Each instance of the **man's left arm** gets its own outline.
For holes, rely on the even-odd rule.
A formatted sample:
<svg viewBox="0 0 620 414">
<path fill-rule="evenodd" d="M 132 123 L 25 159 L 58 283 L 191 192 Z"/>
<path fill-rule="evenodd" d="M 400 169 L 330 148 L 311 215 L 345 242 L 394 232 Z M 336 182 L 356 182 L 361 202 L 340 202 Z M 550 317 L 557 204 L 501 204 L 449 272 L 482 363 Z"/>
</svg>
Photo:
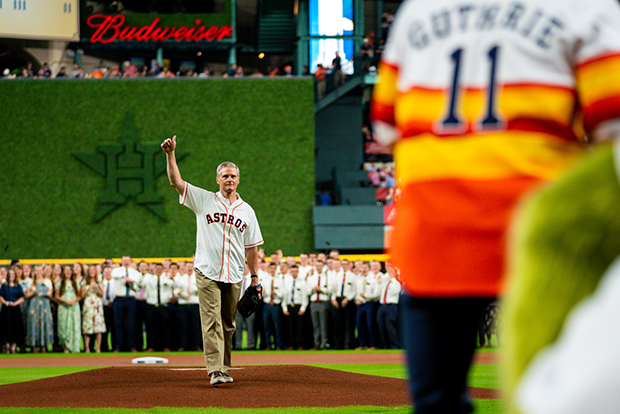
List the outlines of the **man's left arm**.
<svg viewBox="0 0 620 414">
<path fill-rule="evenodd" d="M 250 247 L 245 249 L 246 253 L 248 267 L 251 275 L 257 275 L 258 269 L 258 246 L 253 246 L 255 247 Z M 251 277 L 251 282 L 250 286 L 256 286 L 259 284 L 258 277 Z"/>
</svg>

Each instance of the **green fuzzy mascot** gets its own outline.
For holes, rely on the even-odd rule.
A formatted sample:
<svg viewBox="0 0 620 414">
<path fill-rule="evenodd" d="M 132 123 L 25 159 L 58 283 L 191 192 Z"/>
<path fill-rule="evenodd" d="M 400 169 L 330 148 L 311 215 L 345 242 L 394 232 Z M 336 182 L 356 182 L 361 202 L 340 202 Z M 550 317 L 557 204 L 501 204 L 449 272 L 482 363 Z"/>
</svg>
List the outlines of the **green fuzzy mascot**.
<svg viewBox="0 0 620 414">
<path fill-rule="evenodd" d="M 572 170 L 559 180 L 549 185 L 522 205 L 513 226 L 510 243 L 508 275 L 504 302 L 505 332 L 503 362 L 505 391 L 509 402 L 507 412 L 513 414 L 519 412 L 514 401 L 514 392 L 524 371 L 534 356 L 545 347 L 556 340 L 570 311 L 579 302 L 593 293 L 606 270 L 620 254 L 620 190 L 619 177 L 614 156 L 620 154 L 620 148 L 604 143 L 594 150 Z"/>
</svg>

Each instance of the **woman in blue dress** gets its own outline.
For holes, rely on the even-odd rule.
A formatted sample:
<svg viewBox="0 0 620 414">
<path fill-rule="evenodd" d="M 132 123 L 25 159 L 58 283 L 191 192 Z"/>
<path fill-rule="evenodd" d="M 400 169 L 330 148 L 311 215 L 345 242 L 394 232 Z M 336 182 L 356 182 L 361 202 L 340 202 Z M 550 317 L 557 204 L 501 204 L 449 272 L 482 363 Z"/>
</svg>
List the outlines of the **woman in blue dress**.
<svg viewBox="0 0 620 414">
<path fill-rule="evenodd" d="M 18 282 L 15 270 L 12 267 L 9 271 L 6 283 L 0 287 L 0 302 L 3 306 L 0 312 L 0 341 L 4 346 L 4 353 L 15 353 L 17 344 L 21 339 L 23 335 L 23 324 L 21 311 L 19 306 L 24 300 L 24 293 Z"/>
<path fill-rule="evenodd" d="M 54 336 L 52 316 L 52 312 L 50 304 L 53 292 L 51 280 L 45 278 L 43 272 L 43 266 L 36 266 L 34 280 L 30 287 L 26 292 L 25 296 L 30 299 L 29 303 L 27 325 L 26 345 L 31 347 L 33 353 L 42 352 L 47 352 L 47 347 L 53 344 Z"/>
</svg>

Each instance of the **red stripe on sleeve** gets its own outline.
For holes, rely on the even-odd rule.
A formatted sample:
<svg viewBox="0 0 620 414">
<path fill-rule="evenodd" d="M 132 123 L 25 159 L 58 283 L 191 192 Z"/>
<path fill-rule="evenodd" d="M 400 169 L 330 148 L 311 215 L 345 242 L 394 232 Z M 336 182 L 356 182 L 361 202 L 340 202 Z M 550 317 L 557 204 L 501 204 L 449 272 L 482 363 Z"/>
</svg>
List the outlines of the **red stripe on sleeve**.
<svg viewBox="0 0 620 414">
<path fill-rule="evenodd" d="M 377 101 L 378 100 L 373 100 L 371 104 L 371 110 L 370 117 L 371 121 L 381 121 L 394 126 L 396 125 L 395 117 L 394 112 L 394 105 L 389 105 L 383 104 Z"/>
<path fill-rule="evenodd" d="M 587 132 L 593 132 L 599 124 L 608 120 L 620 118 L 620 96 L 615 96 L 595 102 L 583 110 L 583 124 Z"/>
</svg>

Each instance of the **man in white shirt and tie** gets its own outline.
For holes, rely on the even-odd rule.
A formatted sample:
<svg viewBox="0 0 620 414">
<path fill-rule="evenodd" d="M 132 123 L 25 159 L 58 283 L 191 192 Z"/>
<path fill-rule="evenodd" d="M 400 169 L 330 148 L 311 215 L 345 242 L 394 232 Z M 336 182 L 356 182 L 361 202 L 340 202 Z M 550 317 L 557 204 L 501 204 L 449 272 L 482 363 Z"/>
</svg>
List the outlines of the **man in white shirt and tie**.
<svg viewBox="0 0 620 414">
<path fill-rule="evenodd" d="M 170 348 L 178 351 L 180 347 L 180 342 L 183 335 L 177 322 L 179 315 L 179 307 L 178 298 L 173 290 L 173 294 L 168 304 L 169 320 L 170 323 L 168 328 L 170 339 Z M 178 263 L 168 260 L 168 267 L 164 266 L 164 274 L 168 276 L 168 278 L 174 282 L 175 278 L 180 275 Z"/>
<path fill-rule="evenodd" d="M 316 271 L 307 277 L 307 284 L 309 291 L 310 310 L 313 328 L 314 345 L 313 350 L 319 349 L 319 345 L 323 349 L 330 349 L 328 337 L 328 315 L 331 302 L 330 300 L 334 290 L 334 285 L 332 282 L 336 281 L 338 274 L 335 270 L 325 270 L 322 265 L 322 262 L 317 262 Z"/>
<path fill-rule="evenodd" d="M 297 349 L 298 350 L 303 350 L 304 320 L 304 315 L 309 303 L 308 298 L 308 291 L 306 288 L 306 281 L 299 278 L 298 275 L 299 272 L 296 264 L 291 267 L 290 277 L 284 279 L 284 290 L 282 304 L 283 314 L 288 317 L 288 326 L 289 350 Z"/>
<path fill-rule="evenodd" d="M 384 274 L 381 270 L 381 264 L 380 262 L 376 260 L 372 260 L 371 262 L 370 260 L 370 270 L 369 274 L 377 279 L 378 283 L 381 284 L 383 280 Z"/>
<path fill-rule="evenodd" d="M 136 347 L 139 353 L 147 348 L 144 347 L 144 339 L 143 331 L 145 324 L 148 305 L 146 301 L 146 296 L 144 287 L 140 287 L 136 294 L 136 326 L 135 330 L 136 334 Z M 138 265 L 138 270 L 142 277 L 148 273 L 149 264 L 143 260 Z"/>
<path fill-rule="evenodd" d="M 170 300 L 173 295 L 174 282 L 168 275 L 163 272 L 163 265 L 157 264 L 156 266 L 155 275 L 149 274 L 144 275 L 139 285 L 145 288 L 147 304 L 148 304 L 147 317 L 147 342 L 149 347 L 148 352 L 161 351 L 170 352 L 170 334 L 169 330 L 170 320 L 169 306 Z"/>
<path fill-rule="evenodd" d="M 177 315 L 177 325 L 179 328 L 180 340 L 178 351 L 193 350 L 202 351 L 202 333 L 200 317 L 198 293 L 195 274 L 193 267 L 193 261 L 188 261 L 184 267 L 184 272 L 180 272 L 174 279 L 175 285 L 175 296 L 178 297 L 178 303 L 179 307 Z"/>
<path fill-rule="evenodd" d="M 102 278 L 104 286 L 104 295 L 102 299 L 103 304 L 104 318 L 106 327 L 106 331 L 102 336 L 102 351 L 105 352 L 111 351 L 114 347 L 115 341 L 115 335 L 114 314 L 113 310 L 114 290 L 113 284 L 114 282 L 111 275 L 112 273 L 112 265 L 105 263 L 103 266 Z M 111 339 L 112 347 L 109 346 L 108 339 L 109 334 L 111 334 Z"/>
<path fill-rule="evenodd" d="M 114 293 L 115 298 L 113 304 L 115 327 L 115 337 L 114 352 L 120 352 L 123 347 L 127 348 L 132 352 L 137 352 L 135 338 L 136 301 L 135 296 L 138 289 L 137 285 L 141 278 L 141 274 L 131 266 L 132 263 L 130 255 L 124 255 L 122 258 L 121 266 L 113 269 L 112 274 Z M 126 336 L 123 334 L 127 332 Z"/>
<path fill-rule="evenodd" d="M 377 349 L 376 314 L 374 306 L 379 294 L 379 287 L 377 279 L 370 274 L 370 268 L 368 263 L 363 263 L 362 267 L 362 271 L 357 281 L 357 293 L 355 301 L 357 306 L 356 320 L 356 324 L 358 331 L 359 349 Z"/>
<path fill-rule="evenodd" d="M 263 289 L 263 321 L 265 332 L 266 340 L 263 347 L 264 350 L 271 350 L 273 346 L 277 350 L 283 349 L 283 339 L 281 329 L 281 306 L 284 290 L 284 278 L 276 273 L 276 264 L 272 262 L 268 264 L 268 272 L 261 282 Z"/>
<path fill-rule="evenodd" d="M 377 312 L 377 321 L 380 335 L 384 349 L 399 349 L 400 345 L 398 331 L 398 305 L 401 289 L 401 285 L 397 277 L 397 270 L 390 264 L 386 262 L 387 271 L 383 278 L 380 288 L 379 303 L 379 308 Z"/>
<path fill-rule="evenodd" d="M 304 253 L 301 253 L 299 257 L 300 257 L 299 268 L 299 277 L 303 279 L 307 279 L 307 277 L 314 271 L 313 267 L 310 263 L 308 254 Z"/>
<path fill-rule="evenodd" d="M 357 276 L 352 270 L 352 264 L 346 259 L 342 261 L 343 274 L 338 277 L 336 281 L 337 283 L 332 295 L 333 312 L 335 344 L 337 349 L 355 349 L 355 328 L 356 308 L 355 299 L 357 292 Z"/>
</svg>

